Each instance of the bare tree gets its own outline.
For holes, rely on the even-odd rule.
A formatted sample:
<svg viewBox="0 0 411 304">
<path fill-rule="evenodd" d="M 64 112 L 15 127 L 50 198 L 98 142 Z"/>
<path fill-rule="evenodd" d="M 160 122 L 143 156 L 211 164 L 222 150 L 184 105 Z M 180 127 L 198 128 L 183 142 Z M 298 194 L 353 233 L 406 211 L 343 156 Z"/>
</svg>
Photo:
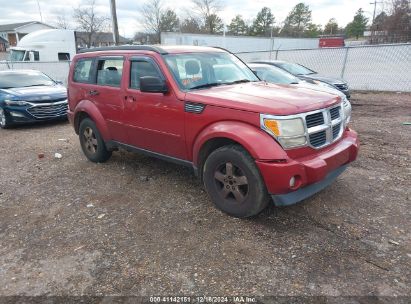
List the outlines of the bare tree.
<svg viewBox="0 0 411 304">
<path fill-rule="evenodd" d="M 217 14 L 222 9 L 222 5 L 220 0 L 191 0 L 194 5 L 194 9 L 200 17 L 203 23 L 204 28 L 208 30 L 211 33 L 213 33 L 214 25 L 214 19 L 212 16 L 218 17 Z"/>
<path fill-rule="evenodd" d="M 148 0 L 142 7 L 140 12 L 142 17 L 144 21 L 144 27 L 148 33 L 155 33 L 157 38 L 157 42 L 161 43 L 161 22 L 163 11 L 163 7 L 162 0 Z"/>
<path fill-rule="evenodd" d="M 73 17 L 76 22 L 78 26 L 78 29 L 85 32 L 87 37 L 85 42 L 87 45 L 87 47 L 91 47 L 93 40 L 98 33 L 106 30 L 109 18 L 106 16 L 101 16 L 97 14 L 95 0 L 89 0 L 84 4 L 80 4 L 78 8 L 74 8 Z"/>
<path fill-rule="evenodd" d="M 63 12 L 59 15 L 58 15 L 53 23 L 56 28 L 61 29 L 73 29 L 73 24 L 67 18 L 66 12 Z"/>
</svg>

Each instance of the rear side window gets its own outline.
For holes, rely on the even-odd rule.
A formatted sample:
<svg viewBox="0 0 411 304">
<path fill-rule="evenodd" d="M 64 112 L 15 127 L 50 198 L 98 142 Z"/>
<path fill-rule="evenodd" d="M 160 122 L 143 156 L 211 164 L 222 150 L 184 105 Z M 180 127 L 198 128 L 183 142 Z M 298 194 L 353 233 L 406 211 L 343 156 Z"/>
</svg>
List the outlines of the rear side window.
<svg viewBox="0 0 411 304">
<path fill-rule="evenodd" d="M 117 59 L 102 59 L 98 61 L 97 70 L 97 84 L 100 85 L 107 86 L 120 87 L 123 69 L 123 65 L 124 61 L 121 57 Z"/>
<path fill-rule="evenodd" d="M 76 62 L 74 70 L 73 81 L 83 83 L 91 83 L 91 69 L 93 61 L 93 59 L 81 59 Z"/>
<path fill-rule="evenodd" d="M 140 77 L 149 76 L 157 77 L 161 78 L 161 76 L 156 66 L 150 61 L 132 61 L 131 64 L 130 86 L 130 88 L 135 89 L 139 89 L 140 87 Z"/>
</svg>

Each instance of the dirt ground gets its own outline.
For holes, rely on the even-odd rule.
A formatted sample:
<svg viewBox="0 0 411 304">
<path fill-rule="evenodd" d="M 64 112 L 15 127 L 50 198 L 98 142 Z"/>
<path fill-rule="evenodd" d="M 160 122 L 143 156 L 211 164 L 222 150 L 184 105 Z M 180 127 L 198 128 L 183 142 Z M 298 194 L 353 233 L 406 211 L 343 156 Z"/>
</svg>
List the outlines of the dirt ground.
<svg viewBox="0 0 411 304">
<path fill-rule="evenodd" d="M 359 158 L 333 185 L 311 198 L 295 206 L 282 208 L 271 207 L 254 219 L 242 220 L 229 217 L 215 209 L 200 184 L 189 169 L 151 158 L 122 151 L 114 153 L 112 159 L 103 165 L 88 162 L 80 149 L 77 136 L 67 122 L 22 127 L 0 131 L 0 295 L 122 295 L 126 296 L 191 295 L 230 296 L 234 295 L 319 296 L 355 296 L 402 297 L 405 302 L 411 298 L 411 125 L 402 125 L 411 121 L 411 94 L 373 94 L 355 93 L 352 98 L 353 108 L 352 127 L 358 131 L 362 143 Z M 53 158 L 55 152 L 62 153 L 62 159 Z M 45 153 L 45 158 L 38 159 L 38 153 Z M 393 298 L 386 303 L 392 303 L 401 298 Z"/>
</svg>

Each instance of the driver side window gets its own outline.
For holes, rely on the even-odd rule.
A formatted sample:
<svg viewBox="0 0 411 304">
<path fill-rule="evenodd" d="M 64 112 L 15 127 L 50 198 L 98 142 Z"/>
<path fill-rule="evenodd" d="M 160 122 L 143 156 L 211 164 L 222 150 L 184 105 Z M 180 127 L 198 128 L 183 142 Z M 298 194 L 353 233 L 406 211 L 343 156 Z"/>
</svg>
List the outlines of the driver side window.
<svg viewBox="0 0 411 304">
<path fill-rule="evenodd" d="M 157 77 L 161 78 L 161 76 L 158 71 L 157 67 L 152 62 L 148 61 L 132 61 L 131 64 L 130 86 L 130 88 L 135 89 L 140 89 L 140 77 L 149 76 Z"/>
</svg>

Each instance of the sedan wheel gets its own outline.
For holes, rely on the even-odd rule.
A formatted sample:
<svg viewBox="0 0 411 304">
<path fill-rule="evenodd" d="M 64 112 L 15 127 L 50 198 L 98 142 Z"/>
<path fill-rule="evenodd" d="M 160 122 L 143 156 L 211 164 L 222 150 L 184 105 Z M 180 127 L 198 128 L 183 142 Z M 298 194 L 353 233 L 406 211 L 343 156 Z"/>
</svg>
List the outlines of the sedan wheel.
<svg viewBox="0 0 411 304">
<path fill-rule="evenodd" d="M 8 125 L 7 117 L 5 112 L 1 107 L 0 110 L 0 127 L 3 128 L 7 128 L 9 124 Z"/>
</svg>

